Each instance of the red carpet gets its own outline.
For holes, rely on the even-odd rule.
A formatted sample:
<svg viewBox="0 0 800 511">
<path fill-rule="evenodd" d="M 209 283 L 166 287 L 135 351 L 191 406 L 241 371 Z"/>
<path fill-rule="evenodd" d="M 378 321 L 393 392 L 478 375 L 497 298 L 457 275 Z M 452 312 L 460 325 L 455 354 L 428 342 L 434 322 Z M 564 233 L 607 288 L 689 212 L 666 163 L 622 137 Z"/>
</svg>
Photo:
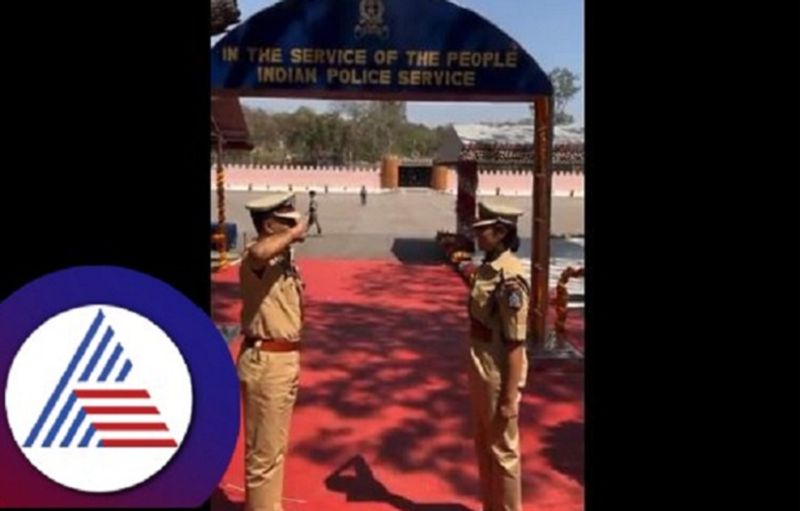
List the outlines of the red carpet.
<svg viewBox="0 0 800 511">
<path fill-rule="evenodd" d="M 465 376 L 466 290 L 458 275 L 446 266 L 413 266 L 385 261 L 301 260 L 300 266 L 308 285 L 308 295 L 300 392 L 292 426 L 285 489 L 285 511 L 394 510 L 462 511 L 479 509 L 477 471 L 471 439 Z M 521 407 L 525 510 L 583 510 L 583 372 L 535 371 L 535 367 Z M 243 447 L 240 441 L 214 500 L 215 511 L 241 509 L 243 496 Z M 237 323 L 237 267 L 214 275 L 214 320 L 220 323 Z M 357 463 L 338 476 L 331 477 L 338 468 L 355 458 Z M 232 354 L 238 351 L 239 339 L 231 343 Z"/>
</svg>

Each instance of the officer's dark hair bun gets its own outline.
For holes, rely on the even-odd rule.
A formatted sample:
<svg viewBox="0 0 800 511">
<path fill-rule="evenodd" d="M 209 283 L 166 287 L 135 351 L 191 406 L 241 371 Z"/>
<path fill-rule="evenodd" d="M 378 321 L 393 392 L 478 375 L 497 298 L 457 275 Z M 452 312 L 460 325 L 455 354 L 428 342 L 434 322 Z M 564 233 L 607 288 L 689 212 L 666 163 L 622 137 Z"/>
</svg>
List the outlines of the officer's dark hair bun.
<svg viewBox="0 0 800 511">
<path fill-rule="evenodd" d="M 508 249 L 515 253 L 519 250 L 520 244 L 520 240 L 518 236 L 517 226 L 513 226 L 506 224 L 501 224 L 506 231 L 506 235 L 504 237 L 502 241 L 503 246 Z"/>
</svg>

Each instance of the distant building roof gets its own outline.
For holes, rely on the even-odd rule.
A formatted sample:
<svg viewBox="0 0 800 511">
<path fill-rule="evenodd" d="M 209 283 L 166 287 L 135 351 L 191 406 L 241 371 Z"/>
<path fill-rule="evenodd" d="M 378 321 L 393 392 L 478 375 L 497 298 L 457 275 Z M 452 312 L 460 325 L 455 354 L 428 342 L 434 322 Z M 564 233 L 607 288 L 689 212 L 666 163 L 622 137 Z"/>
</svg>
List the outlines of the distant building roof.
<svg viewBox="0 0 800 511">
<path fill-rule="evenodd" d="M 470 155 L 478 160 L 490 163 L 517 162 L 523 166 L 533 164 L 533 150 L 534 128 L 532 124 L 480 124 L 461 124 L 451 125 L 445 135 L 443 144 L 437 152 L 434 161 L 444 163 L 454 163 L 466 155 Z M 554 126 L 554 164 L 582 165 L 583 159 L 584 127 L 579 124 Z"/>
</svg>

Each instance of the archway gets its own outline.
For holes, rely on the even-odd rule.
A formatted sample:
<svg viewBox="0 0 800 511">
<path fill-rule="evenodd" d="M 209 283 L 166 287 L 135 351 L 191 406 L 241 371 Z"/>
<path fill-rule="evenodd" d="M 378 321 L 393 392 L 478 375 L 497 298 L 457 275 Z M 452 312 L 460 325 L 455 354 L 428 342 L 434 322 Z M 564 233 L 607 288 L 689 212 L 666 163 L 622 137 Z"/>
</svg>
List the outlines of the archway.
<svg viewBox="0 0 800 511">
<path fill-rule="evenodd" d="M 552 86 L 547 76 L 533 58 L 508 35 L 480 15 L 446 0 L 285 0 L 257 13 L 225 35 L 211 50 L 211 86 L 213 95 L 353 100 L 533 102 L 534 111 L 534 196 L 531 306 L 533 344 L 539 346 L 545 342 L 548 293 L 552 134 Z M 470 214 L 469 208 L 459 207 L 459 222 L 464 222 Z M 474 197 L 471 213 L 474 217 Z"/>
</svg>

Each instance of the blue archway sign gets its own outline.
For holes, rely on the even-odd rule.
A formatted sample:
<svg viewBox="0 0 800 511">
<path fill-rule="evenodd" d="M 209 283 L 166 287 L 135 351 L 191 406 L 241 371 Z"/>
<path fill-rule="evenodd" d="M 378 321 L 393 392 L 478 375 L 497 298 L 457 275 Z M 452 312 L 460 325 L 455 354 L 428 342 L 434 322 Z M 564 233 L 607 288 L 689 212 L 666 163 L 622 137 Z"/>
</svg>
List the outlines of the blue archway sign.
<svg viewBox="0 0 800 511">
<path fill-rule="evenodd" d="M 211 83 L 213 93 L 252 96 L 358 99 L 437 100 L 444 101 L 530 101 L 535 96 L 552 96 L 552 84 L 535 60 L 508 35 L 476 13 L 445 0 L 285 0 L 257 13 L 225 35 L 211 50 Z"/>
</svg>

